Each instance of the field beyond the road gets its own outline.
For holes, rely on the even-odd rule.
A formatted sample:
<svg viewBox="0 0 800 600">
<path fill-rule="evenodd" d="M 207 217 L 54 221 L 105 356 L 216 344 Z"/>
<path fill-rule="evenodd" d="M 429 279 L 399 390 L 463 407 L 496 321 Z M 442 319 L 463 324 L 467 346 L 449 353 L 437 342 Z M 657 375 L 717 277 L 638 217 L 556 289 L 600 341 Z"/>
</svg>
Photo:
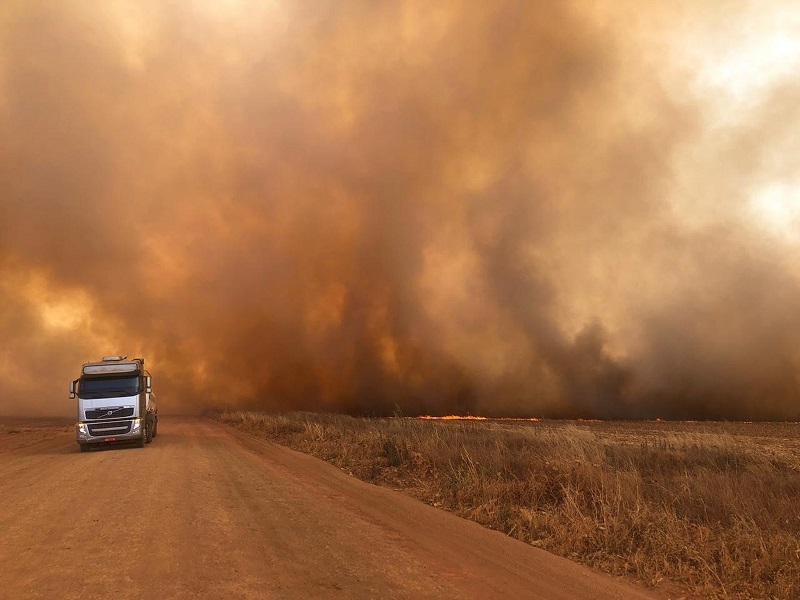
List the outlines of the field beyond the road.
<svg viewBox="0 0 800 600">
<path fill-rule="evenodd" d="M 362 419 L 345 416 L 302 413 L 274 414 L 235 411 L 221 416 L 227 424 L 323 459 L 361 479 L 404 491 L 423 501 L 552 552 L 619 575 L 630 575 L 649 585 L 703 598 L 800 598 L 800 424 L 789 423 L 504 421 L 433 421 L 404 418 Z"/>
</svg>

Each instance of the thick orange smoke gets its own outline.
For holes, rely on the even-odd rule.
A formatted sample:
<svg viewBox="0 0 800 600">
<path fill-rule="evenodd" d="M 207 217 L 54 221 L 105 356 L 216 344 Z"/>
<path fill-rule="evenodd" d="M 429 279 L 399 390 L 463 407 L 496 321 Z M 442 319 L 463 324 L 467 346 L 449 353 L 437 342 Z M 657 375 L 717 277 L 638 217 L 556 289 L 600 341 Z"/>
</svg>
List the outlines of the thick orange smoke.
<svg viewBox="0 0 800 600">
<path fill-rule="evenodd" d="M 799 88 L 792 74 L 800 66 L 797 9 L 779 4 L 700 7 L 687 0 L 659 8 L 624 2 L 300 2 L 210 1 L 88 3 L 10 0 L 0 8 L 0 298 L 0 414 L 69 414 L 66 388 L 83 361 L 121 352 L 147 356 L 164 412 L 243 408 L 336 410 L 364 414 L 465 414 L 508 416 L 796 418 L 800 415 L 800 245 L 797 186 Z"/>
</svg>

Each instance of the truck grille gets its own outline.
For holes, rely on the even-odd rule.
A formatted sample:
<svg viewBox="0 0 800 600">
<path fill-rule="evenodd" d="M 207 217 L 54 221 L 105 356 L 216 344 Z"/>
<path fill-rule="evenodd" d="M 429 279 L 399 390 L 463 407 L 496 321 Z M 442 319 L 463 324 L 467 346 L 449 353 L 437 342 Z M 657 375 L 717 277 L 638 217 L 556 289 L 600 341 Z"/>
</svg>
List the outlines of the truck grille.
<svg viewBox="0 0 800 600">
<path fill-rule="evenodd" d="M 102 409 L 86 410 L 86 419 L 116 418 L 128 417 L 133 416 L 134 408 L 130 407 L 124 408 L 121 407 L 116 409 L 112 408 L 106 409 Z"/>
<path fill-rule="evenodd" d="M 90 435 L 95 436 L 114 436 L 129 433 L 131 428 L 131 421 L 106 421 L 104 422 L 87 424 Z"/>
</svg>

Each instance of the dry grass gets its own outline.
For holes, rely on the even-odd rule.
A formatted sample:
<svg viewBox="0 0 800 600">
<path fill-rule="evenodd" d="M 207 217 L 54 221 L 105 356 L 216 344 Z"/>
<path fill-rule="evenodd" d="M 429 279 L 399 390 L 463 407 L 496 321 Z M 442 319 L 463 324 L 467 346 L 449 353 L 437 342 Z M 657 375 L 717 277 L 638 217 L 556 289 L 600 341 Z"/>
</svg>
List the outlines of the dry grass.
<svg viewBox="0 0 800 600">
<path fill-rule="evenodd" d="M 358 419 L 345 416 L 299 413 L 275 415 L 239 412 L 222 415 L 224 422 L 326 460 L 364 480 L 403 490 L 418 498 L 526 542 L 613 573 L 631 575 L 654 587 L 668 581 L 701 598 L 800 599 L 800 424 L 615 423 L 545 422 L 526 424 L 421 421 L 408 419 Z"/>
</svg>

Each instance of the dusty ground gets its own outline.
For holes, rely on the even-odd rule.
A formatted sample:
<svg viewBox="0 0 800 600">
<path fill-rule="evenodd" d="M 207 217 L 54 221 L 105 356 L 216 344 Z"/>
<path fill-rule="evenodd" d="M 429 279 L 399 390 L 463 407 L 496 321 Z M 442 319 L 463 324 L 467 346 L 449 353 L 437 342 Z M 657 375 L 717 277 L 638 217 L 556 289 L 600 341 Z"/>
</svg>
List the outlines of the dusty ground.
<svg viewBox="0 0 800 600">
<path fill-rule="evenodd" d="M 393 491 L 365 484 L 322 461 L 249 436 L 210 420 L 163 418 L 155 443 L 144 448 L 119 448 L 80 454 L 71 429 L 63 424 L 0 423 L 0 529 L 4 537 L 0 549 L 0 596 L 11 598 L 346 598 L 426 598 L 641 599 L 653 597 L 650 592 L 578 565 L 423 504 Z"/>
<path fill-rule="evenodd" d="M 65 432 L 74 432 L 74 419 L 60 418 L 30 418 L 0 417 L 0 452 L 19 447 L 35 444 L 44 440 L 62 437 Z"/>
</svg>

